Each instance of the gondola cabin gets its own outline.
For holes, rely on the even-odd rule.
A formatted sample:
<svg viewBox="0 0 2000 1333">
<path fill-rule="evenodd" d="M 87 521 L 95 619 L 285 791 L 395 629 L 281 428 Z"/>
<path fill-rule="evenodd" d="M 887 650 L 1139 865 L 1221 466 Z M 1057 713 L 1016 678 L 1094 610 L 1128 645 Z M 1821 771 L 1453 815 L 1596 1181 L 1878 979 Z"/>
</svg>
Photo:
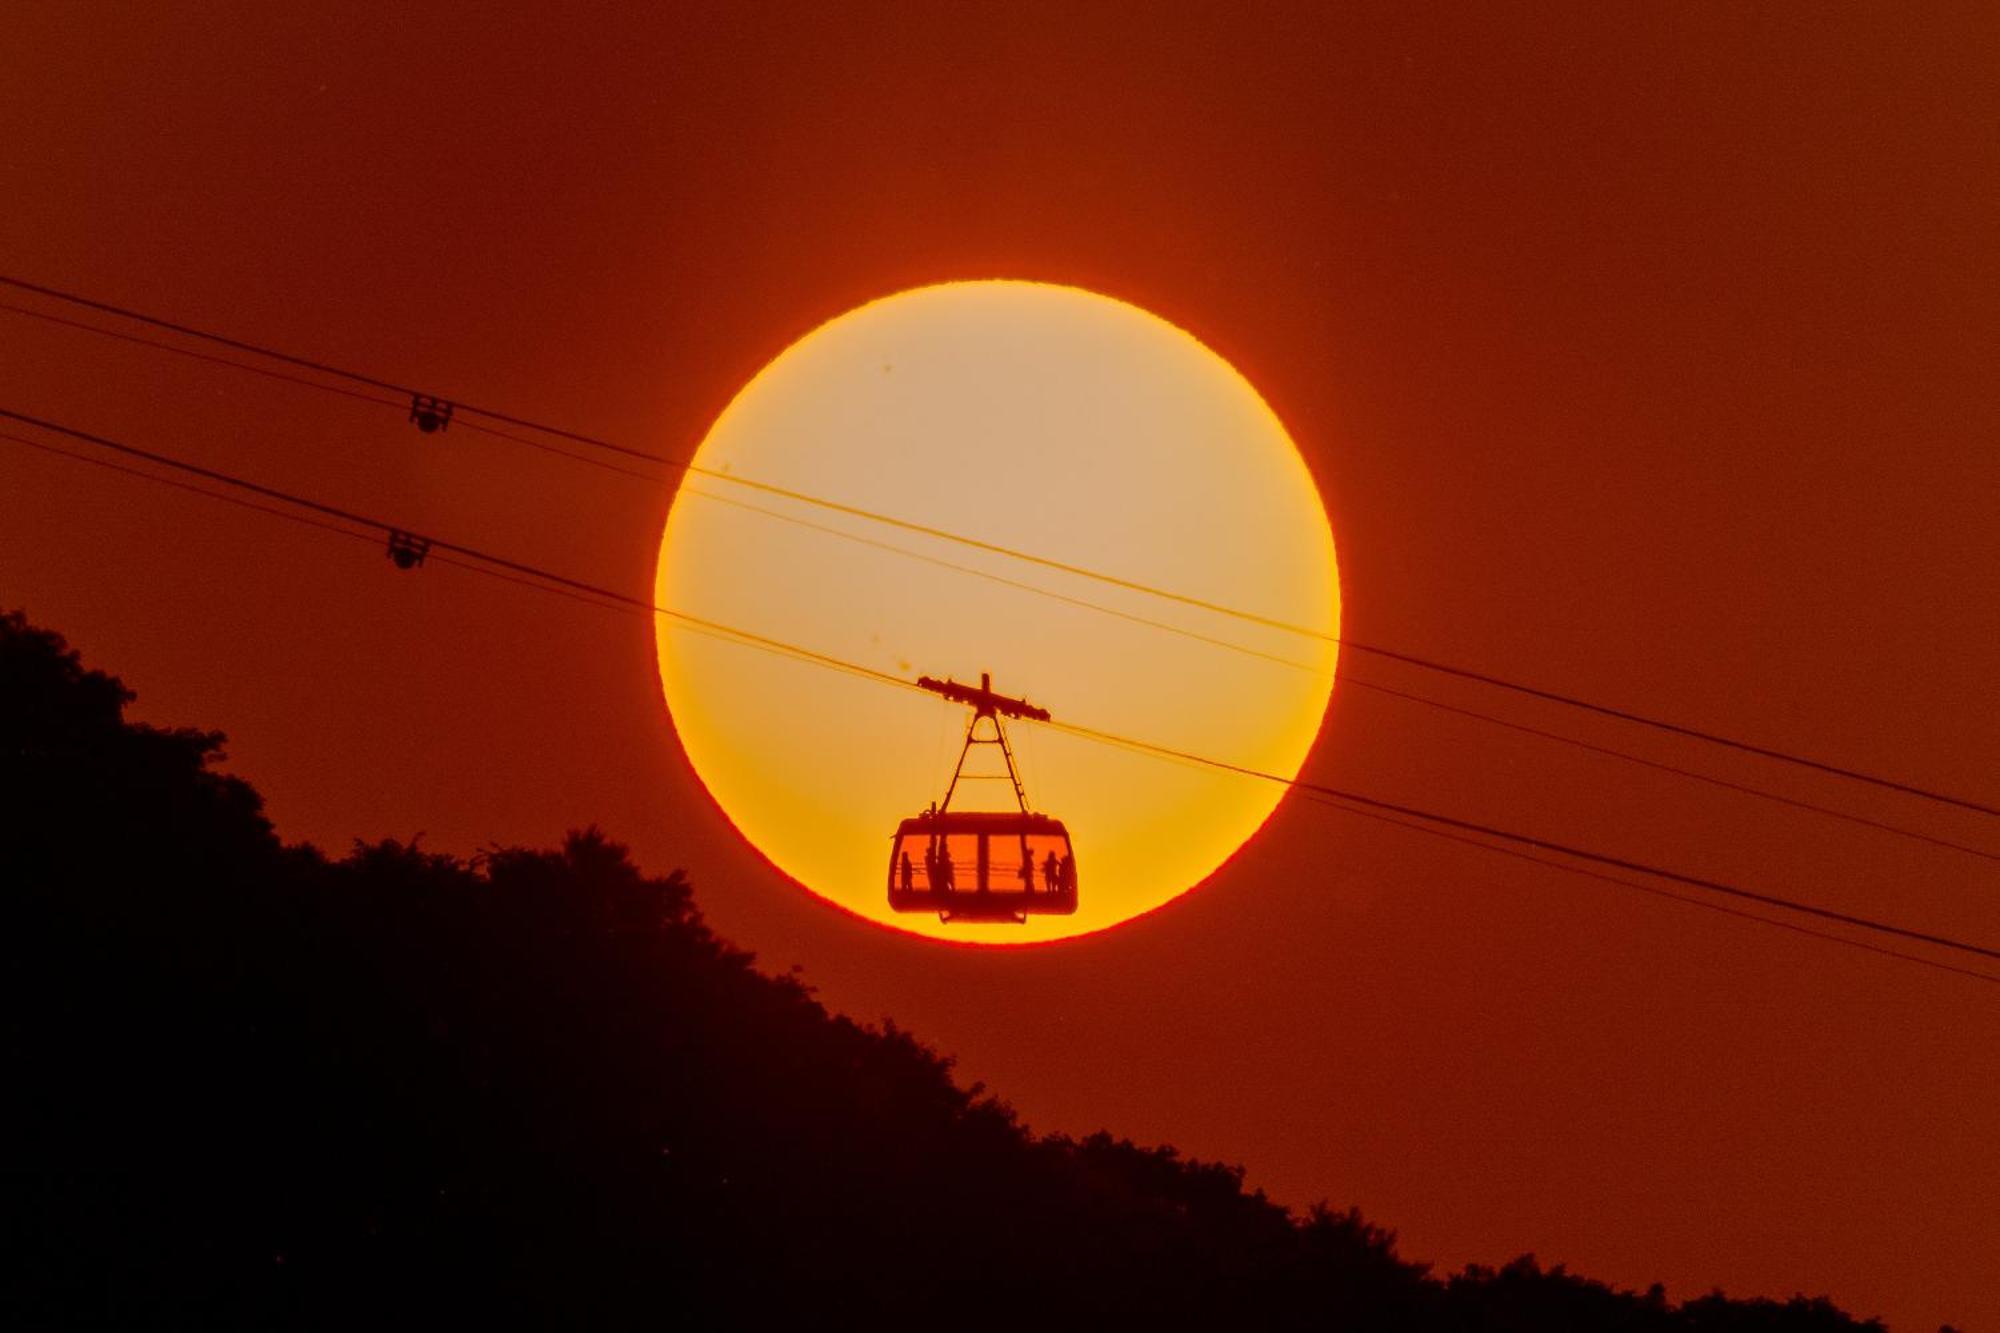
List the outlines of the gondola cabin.
<svg viewBox="0 0 2000 1333">
<path fill-rule="evenodd" d="M 1002 716 L 1048 721 L 1047 711 L 990 690 L 990 676 L 983 673 L 978 688 L 922 676 L 916 684 L 951 700 L 970 705 L 974 711 L 954 773 L 941 802 L 900 823 L 892 839 L 887 879 L 888 901 L 893 911 L 935 913 L 943 923 L 1025 923 L 1030 915 L 1069 915 L 1078 910 L 1077 864 L 1068 833 L 1061 820 L 1031 810 L 1000 720 Z M 965 773 L 966 758 L 977 744 L 998 747 L 1018 809 L 997 811 L 951 810 L 960 781 L 979 776 Z"/>
<path fill-rule="evenodd" d="M 1073 914 L 1078 906 L 1075 860 L 1066 829 L 1060 821 L 1038 813 L 938 811 L 902 820 L 892 846 L 888 891 L 891 909 L 901 912 L 935 912 L 943 922 L 1025 922 L 1029 914 Z"/>
</svg>

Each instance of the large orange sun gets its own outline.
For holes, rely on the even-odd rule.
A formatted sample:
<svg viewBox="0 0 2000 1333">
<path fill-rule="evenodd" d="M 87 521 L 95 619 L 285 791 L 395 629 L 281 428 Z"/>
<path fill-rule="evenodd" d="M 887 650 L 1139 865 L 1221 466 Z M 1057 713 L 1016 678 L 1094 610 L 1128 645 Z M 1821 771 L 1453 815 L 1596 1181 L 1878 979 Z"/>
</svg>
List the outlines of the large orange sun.
<svg viewBox="0 0 2000 1333">
<path fill-rule="evenodd" d="M 1340 600 L 1330 525 L 1313 480 L 1280 421 L 1241 374 L 1187 332 L 1134 306 L 1075 287 L 981 280 L 924 287 L 883 298 L 829 321 L 785 350 L 744 387 L 709 431 L 669 511 L 655 583 L 660 605 L 898 677 L 981 677 L 1068 722 L 1291 777 L 1311 747 L 1332 689 Z M 678 734 L 698 775 L 731 821 L 768 860 L 815 894 L 863 918 L 922 935 L 989 944 L 1040 942 L 1103 929 L 1168 902 L 1204 880 L 1258 830 L 1283 793 L 1277 785 L 1118 748 L 1022 719 L 1006 722 L 1032 807 L 1064 822 L 1075 851 L 1076 912 L 978 923 L 890 910 L 891 839 L 901 821 L 943 797 L 971 713 L 947 700 L 771 653 L 663 615 L 656 633 L 661 681 Z M 977 540 L 1308 630 L 1283 629 L 801 500 L 801 495 Z M 1010 783 L 962 782 L 951 809 L 1016 809 Z M 1002 773 L 992 749 L 976 752 L 968 773 Z"/>
</svg>

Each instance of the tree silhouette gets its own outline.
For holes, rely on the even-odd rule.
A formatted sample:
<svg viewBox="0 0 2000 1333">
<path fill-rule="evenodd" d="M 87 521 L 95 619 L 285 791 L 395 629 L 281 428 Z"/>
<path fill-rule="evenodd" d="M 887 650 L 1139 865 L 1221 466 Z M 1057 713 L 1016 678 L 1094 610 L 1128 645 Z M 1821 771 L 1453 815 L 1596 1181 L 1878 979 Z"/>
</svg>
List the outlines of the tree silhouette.
<svg viewBox="0 0 2000 1333">
<path fill-rule="evenodd" d="M 348 1327 L 387 1323 L 616 1327 L 682 1319 L 702 1327 L 847 1324 L 1056 1325 L 1205 1319 L 1276 1328 L 1811 1330 L 1862 1327 L 1824 1301 L 1688 1301 L 1615 1290 L 1526 1259 L 1438 1279 L 1396 1255 L 1393 1234 L 1323 1205 L 1298 1218 L 1242 1184 L 1242 1171 L 1109 1137 L 1037 1136 L 905 1031 L 831 1016 L 793 975 L 769 976 L 707 928 L 681 875 L 649 876 L 595 829 L 572 834 L 558 850 L 499 849 L 469 862 L 396 842 L 357 846 L 341 860 L 279 842 L 248 784 L 217 772 L 222 736 L 127 723 L 128 691 L 16 613 L 0 619 L 0 903 L 4 903 L 9 1245 L 1 1316 L 10 1327 Z"/>
</svg>

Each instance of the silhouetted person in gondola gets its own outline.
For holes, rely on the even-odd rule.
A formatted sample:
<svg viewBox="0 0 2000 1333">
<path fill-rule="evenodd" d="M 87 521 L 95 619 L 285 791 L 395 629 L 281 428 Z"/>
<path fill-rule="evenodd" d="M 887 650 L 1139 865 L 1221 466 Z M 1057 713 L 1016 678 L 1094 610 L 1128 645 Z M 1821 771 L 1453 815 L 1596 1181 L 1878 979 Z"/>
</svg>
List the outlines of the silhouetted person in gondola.
<svg viewBox="0 0 2000 1333">
<path fill-rule="evenodd" d="M 1061 886 L 1065 891 L 1074 892 L 1076 885 L 1076 874 L 1073 854 L 1065 852 L 1060 861 L 1059 868 Z"/>
<path fill-rule="evenodd" d="M 901 853 L 900 864 L 901 886 L 905 893 L 913 892 L 914 882 L 914 867 L 906 849 Z"/>
<path fill-rule="evenodd" d="M 1046 855 L 1042 864 L 1042 872 L 1046 891 L 1051 894 L 1056 894 L 1062 881 L 1062 864 L 1052 849 Z"/>
</svg>

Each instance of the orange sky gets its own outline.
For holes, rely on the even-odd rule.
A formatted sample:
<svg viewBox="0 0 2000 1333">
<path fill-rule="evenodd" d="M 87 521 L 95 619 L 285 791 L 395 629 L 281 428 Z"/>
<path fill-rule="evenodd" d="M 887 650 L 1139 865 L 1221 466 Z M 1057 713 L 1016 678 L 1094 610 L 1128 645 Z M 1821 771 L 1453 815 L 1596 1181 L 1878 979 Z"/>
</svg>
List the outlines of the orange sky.
<svg viewBox="0 0 2000 1333">
<path fill-rule="evenodd" d="M 14 4 L 0 20 L 0 245 L 4 269 L 670 453 L 691 448 L 742 382 L 800 333 L 876 295 L 946 278 L 1008 276 L 1077 284 L 1137 303 L 1188 329 L 1244 372 L 1283 418 L 1323 488 L 1340 551 L 1344 632 L 1992 801 L 2000 742 L 2000 545 L 1994 539 L 2000 290 L 1988 199 L 2000 174 L 2000 18 L 1986 5 L 1755 15 L 1730 5 L 1505 10 L 1261 8 L 1166 21 L 1153 6 L 1013 7 L 985 19 L 696 12 L 409 22 L 400 6 L 208 6 L 197 19 L 109 6 Z M 1803 1288 L 1910 1327 L 2000 1325 L 1990 1267 L 2000 1224 L 2000 993 L 1984 986 L 1311 808 L 1291 807 L 1209 886 L 1121 931 L 1028 953 L 940 949 L 865 928 L 780 882 L 708 805 L 667 729 L 647 623 L 438 569 L 400 577 L 367 548 L 0 444 L 0 603 L 22 606 L 140 688 L 142 718 L 220 726 L 284 832 L 330 846 L 391 834 L 462 852 L 598 820 L 654 867 L 687 866 L 717 927 L 779 968 L 798 961 L 833 1008 L 906 1022 L 1005 1093 L 1037 1128 L 1116 1130 L 1239 1161 L 1281 1199 L 1355 1202 L 1421 1259 L 1497 1261 L 1525 1249 L 1609 1280 L 1782 1296 Z M 422 438 L 384 412 L 0 316 L 0 404 L 164 449 L 636 592 L 648 588 L 668 493 L 464 432 Z M 1309 777 L 1987 942 L 2000 937 L 1993 867 L 1343 687 Z M 1991 823 L 1823 784 L 1370 663 L 1345 672 L 1997 846 Z"/>
</svg>

